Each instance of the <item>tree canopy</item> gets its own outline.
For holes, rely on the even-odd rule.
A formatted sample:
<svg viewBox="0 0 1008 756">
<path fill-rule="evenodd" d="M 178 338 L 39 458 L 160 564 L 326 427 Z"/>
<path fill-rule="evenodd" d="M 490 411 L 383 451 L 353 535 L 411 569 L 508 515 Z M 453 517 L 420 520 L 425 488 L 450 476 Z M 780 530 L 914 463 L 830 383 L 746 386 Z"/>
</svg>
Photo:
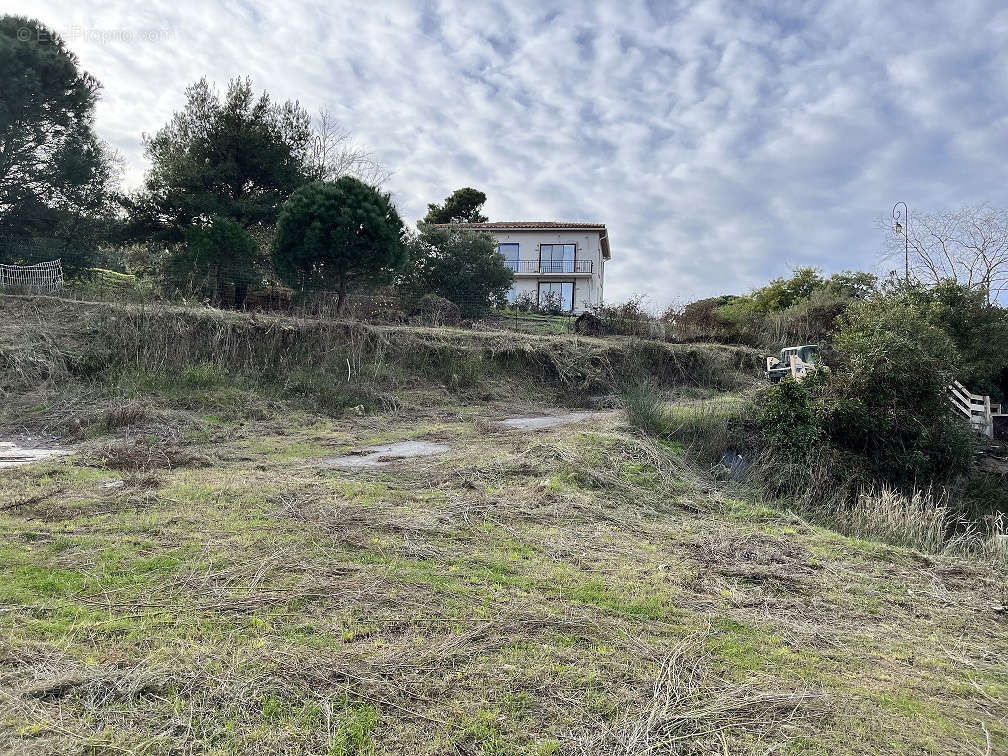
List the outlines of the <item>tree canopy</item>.
<svg viewBox="0 0 1008 756">
<path fill-rule="evenodd" d="M 482 214 L 482 207 L 487 198 L 483 192 L 470 187 L 465 187 L 456 190 L 446 198 L 442 205 L 432 203 L 428 205 L 428 213 L 422 221 L 429 224 L 440 224 L 458 222 L 487 222 L 487 217 Z"/>
<path fill-rule="evenodd" d="M 279 213 L 273 245 L 273 261 L 277 273 L 294 289 L 333 288 L 338 292 L 337 310 L 342 312 L 350 286 L 363 281 L 383 281 L 404 265 L 407 258 L 402 220 L 388 195 L 352 177 L 345 176 L 332 183 L 316 182 L 302 186 L 291 195 Z"/>
<path fill-rule="evenodd" d="M 932 301 L 904 289 L 873 295 L 866 300 L 854 301 L 838 321 L 834 344 L 841 361 L 830 382 L 832 398 L 825 421 L 825 429 L 837 447 L 864 456 L 875 474 L 905 488 L 934 479 L 946 480 L 968 469 L 972 457 L 968 428 L 950 415 L 946 389 L 956 375 L 962 358 L 954 340 L 936 319 Z"/>
<path fill-rule="evenodd" d="M 273 225 L 282 204 L 310 173 L 311 118 L 295 100 L 275 104 L 266 92 L 256 97 L 249 79 L 236 78 L 230 82 L 223 99 L 204 77 L 186 89 L 186 104 L 165 127 L 144 141 L 151 166 L 145 181 L 145 191 L 131 199 L 131 208 L 143 231 L 156 234 L 167 241 L 179 241 L 197 220 L 217 216 L 230 217 L 247 228 Z"/>
<path fill-rule="evenodd" d="M 37 21 L 11 15 L 0 17 L 0 79 L 3 83 L 0 99 L 0 233 L 53 237 L 75 245 L 77 249 L 94 244 L 112 210 L 111 195 L 118 177 L 118 160 L 95 135 L 92 116 L 100 87 L 96 79 L 81 69 L 77 59 L 60 36 Z M 68 267 L 75 267 L 75 259 L 64 259 Z"/>
<path fill-rule="evenodd" d="M 224 286 L 232 283 L 235 288 L 235 304 L 241 306 L 247 286 L 254 281 L 255 273 L 255 259 L 258 246 L 251 234 L 238 222 L 224 216 L 213 216 L 209 221 L 191 227 L 186 235 L 186 242 L 183 252 L 175 257 L 172 264 L 177 270 L 177 278 L 184 279 L 187 273 L 197 278 L 208 279 L 211 286 L 211 299 L 216 303 L 220 303 Z M 190 288 L 197 288 L 198 281 L 194 279 Z"/>
<path fill-rule="evenodd" d="M 415 294 L 433 293 L 455 302 L 459 307 L 463 316 L 470 317 L 480 315 L 493 303 L 503 300 L 514 279 L 514 273 L 497 251 L 496 244 L 489 234 L 472 232 L 455 228 L 432 226 L 421 222 L 418 233 L 409 239 L 409 266 L 405 279 L 407 285 Z"/>
<path fill-rule="evenodd" d="M 911 277 L 927 285 L 936 285 L 943 281 L 952 280 L 965 287 L 982 291 L 991 305 L 997 302 L 1008 288 L 1008 209 L 983 204 L 926 212 L 914 212 L 888 235 L 888 258 L 900 260 L 901 276 L 904 254 L 908 252 Z"/>
</svg>

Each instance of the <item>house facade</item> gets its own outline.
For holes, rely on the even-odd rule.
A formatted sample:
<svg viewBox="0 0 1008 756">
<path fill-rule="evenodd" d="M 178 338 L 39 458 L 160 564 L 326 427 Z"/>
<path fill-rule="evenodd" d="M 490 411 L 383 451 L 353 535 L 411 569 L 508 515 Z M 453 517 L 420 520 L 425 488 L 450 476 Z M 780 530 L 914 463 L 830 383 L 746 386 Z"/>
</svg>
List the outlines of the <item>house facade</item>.
<svg viewBox="0 0 1008 756">
<path fill-rule="evenodd" d="M 611 257 L 609 238 L 604 224 L 567 222 L 488 222 L 458 224 L 464 228 L 487 232 L 495 239 L 499 251 L 515 273 L 515 282 L 509 294 L 509 301 L 513 302 L 520 297 L 541 305 L 558 300 L 563 311 L 578 313 L 603 302 L 605 264 Z"/>
</svg>

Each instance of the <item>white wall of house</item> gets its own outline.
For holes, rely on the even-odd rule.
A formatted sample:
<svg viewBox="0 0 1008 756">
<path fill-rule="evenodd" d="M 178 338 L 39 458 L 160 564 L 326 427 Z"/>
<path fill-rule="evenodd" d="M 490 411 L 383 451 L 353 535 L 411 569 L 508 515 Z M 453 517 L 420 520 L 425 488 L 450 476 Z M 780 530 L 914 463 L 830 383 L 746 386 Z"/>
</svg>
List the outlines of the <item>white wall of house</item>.
<svg viewBox="0 0 1008 756">
<path fill-rule="evenodd" d="M 538 299 L 539 282 L 568 282 L 573 284 L 573 310 L 580 313 L 590 306 L 602 303 L 604 283 L 604 267 L 599 232 L 572 230 L 495 230 L 491 232 L 498 244 L 518 244 L 518 261 L 540 261 L 540 245 L 563 244 L 575 244 L 575 261 L 591 261 L 591 273 L 546 273 L 523 271 L 516 272 L 513 296 L 529 293 Z"/>
</svg>

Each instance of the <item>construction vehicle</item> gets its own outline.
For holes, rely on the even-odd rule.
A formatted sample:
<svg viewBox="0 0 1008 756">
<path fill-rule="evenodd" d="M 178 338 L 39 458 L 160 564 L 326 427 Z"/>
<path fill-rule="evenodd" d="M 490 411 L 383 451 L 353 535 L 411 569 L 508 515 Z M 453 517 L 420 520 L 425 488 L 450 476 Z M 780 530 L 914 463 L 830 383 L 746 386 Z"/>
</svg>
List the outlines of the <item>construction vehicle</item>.
<svg viewBox="0 0 1008 756">
<path fill-rule="evenodd" d="M 818 345 L 803 345 L 801 346 L 787 347 L 781 350 L 779 359 L 775 357 L 767 357 L 767 367 L 766 375 L 774 384 L 789 376 L 800 382 L 809 375 L 816 372 L 820 369 L 818 354 L 819 349 Z"/>
</svg>

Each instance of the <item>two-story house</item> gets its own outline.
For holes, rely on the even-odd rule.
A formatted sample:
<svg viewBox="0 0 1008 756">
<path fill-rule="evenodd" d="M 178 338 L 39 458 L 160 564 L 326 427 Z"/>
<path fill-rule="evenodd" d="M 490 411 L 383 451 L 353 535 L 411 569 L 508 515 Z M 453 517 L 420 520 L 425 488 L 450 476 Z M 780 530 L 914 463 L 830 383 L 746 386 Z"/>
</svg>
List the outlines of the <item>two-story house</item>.
<svg viewBox="0 0 1008 756">
<path fill-rule="evenodd" d="M 458 224 L 462 228 L 487 232 L 496 240 L 499 251 L 516 274 L 515 280 L 508 299 L 513 302 L 518 296 L 528 294 L 538 303 L 559 299 L 562 310 L 580 312 L 603 301 L 604 272 L 605 262 L 611 259 L 609 236 L 604 224 L 548 221 L 544 222 L 495 222 Z"/>
</svg>

